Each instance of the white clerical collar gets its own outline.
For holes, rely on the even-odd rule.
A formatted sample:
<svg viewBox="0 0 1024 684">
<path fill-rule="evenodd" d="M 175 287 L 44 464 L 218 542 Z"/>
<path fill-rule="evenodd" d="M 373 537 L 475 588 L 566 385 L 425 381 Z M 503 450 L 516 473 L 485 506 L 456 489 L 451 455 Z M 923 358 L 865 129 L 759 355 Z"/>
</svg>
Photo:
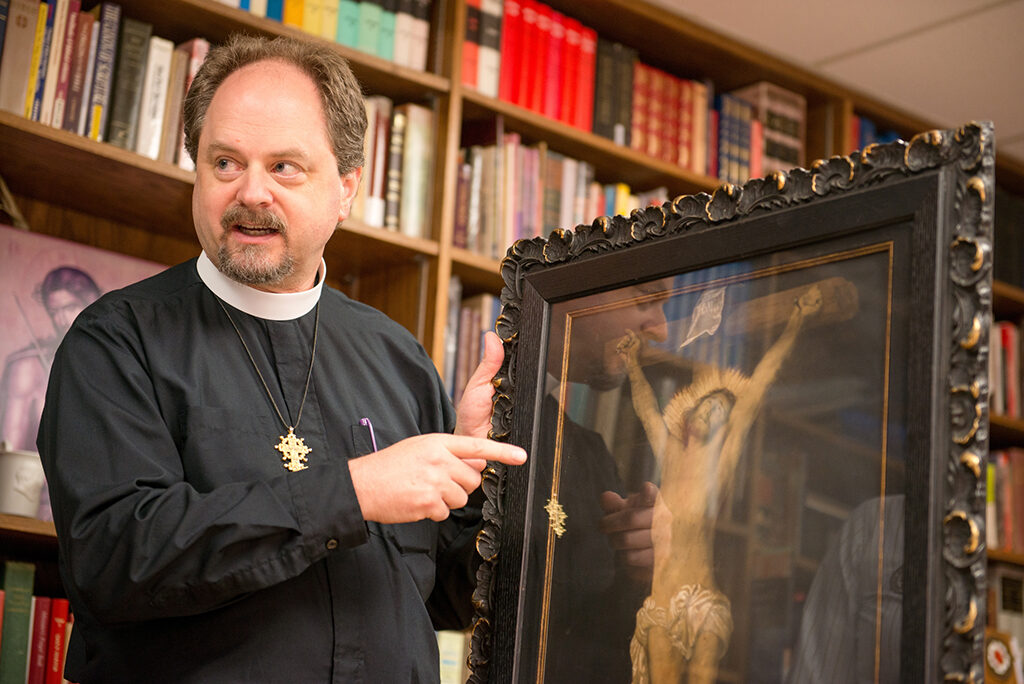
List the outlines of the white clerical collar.
<svg viewBox="0 0 1024 684">
<path fill-rule="evenodd" d="M 326 265 L 322 258 L 316 285 L 305 291 L 293 293 L 274 293 L 262 291 L 237 282 L 220 272 L 208 257 L 204 250 L 197 259 L 197 271 L 204 284 L 218 297 L 235 308 L 253 316 L 269 320 L 291 320 L 301 317 L 313 309 L 319 300 L 326 274 Z"/>
</svg>

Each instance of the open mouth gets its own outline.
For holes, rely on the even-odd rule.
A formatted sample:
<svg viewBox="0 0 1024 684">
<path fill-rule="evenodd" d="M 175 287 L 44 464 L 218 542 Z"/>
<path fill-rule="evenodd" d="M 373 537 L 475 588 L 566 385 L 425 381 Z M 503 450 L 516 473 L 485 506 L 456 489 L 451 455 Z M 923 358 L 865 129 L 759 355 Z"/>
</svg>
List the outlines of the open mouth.
<svg viewBox="0 0 1024 684">
<path fill-rule="evenodd" d="M 253 226 L 241 224 L 236 224 L 232 227 L 237 231 L 248 236 L 262 236 L 277 233 L 278 229 L 268 226 Z"/>
</svg>

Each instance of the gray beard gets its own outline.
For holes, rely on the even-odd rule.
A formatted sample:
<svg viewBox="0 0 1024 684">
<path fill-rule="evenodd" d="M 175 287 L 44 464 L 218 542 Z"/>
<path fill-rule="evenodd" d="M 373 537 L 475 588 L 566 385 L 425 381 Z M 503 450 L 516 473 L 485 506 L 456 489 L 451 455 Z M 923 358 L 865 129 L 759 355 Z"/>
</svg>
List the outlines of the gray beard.
<svg viewBox="0 0 1024 684">
<path fill-rule="evenodd" d="M 233 252 L 223 245 L 218 249 L 218 258 L 219 270 L 230 278 L 240 283 L 252 286 L 266 285 L 279 282 L 293 273 L 294 269 L 294 259 L 287 252 L 280 261 L 275 263 L 264 257 L 261 247 L 254 245 L 245 246 Z"/>
</svg>

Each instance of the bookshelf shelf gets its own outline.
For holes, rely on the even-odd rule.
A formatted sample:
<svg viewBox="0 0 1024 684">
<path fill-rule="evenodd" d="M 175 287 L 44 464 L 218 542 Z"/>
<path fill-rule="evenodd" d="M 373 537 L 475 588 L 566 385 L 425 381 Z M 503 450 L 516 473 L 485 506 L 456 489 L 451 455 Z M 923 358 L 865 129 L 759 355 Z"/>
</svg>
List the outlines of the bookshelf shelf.
<svg viewBox="0 0 1024 684">
<path fill-rule="evenodd" d="M 987 556 L 990 561 L 1013 564 L 1015 565 L 1024 566 L 1024 554 L 1018 551 L 1014 551 L 999 549 L 987 549 Z"/>
<path fill-rule="evenodd" d="M 993 310 L 998 317 L 1005 318 L 1024 316 L 1024 289 L 1004 282 L 996 281 L 993 284 Z"/>
<path fill-rule="evenodd" d="M 504 284 L 500 275 L 500 260 L 488 258 L 465 249 L 452 247 L 451 251 L 452 263 L 452 273 L 459 276 L 467 288 L 472 291 L 499 292 Z"/>
<path fill-rule="evenodd" d="M 990 415 L 990 446 L 997 449 L 1010 447 L 1024 444 L 1024 420 L 1000 415 Z"/>
</svg>

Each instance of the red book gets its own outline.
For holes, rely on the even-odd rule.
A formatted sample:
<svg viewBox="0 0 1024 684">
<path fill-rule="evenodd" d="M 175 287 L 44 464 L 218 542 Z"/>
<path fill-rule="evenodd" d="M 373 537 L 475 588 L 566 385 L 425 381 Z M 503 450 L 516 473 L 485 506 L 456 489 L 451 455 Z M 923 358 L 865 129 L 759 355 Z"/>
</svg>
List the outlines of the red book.
<svg viewBox="0 0 1024 684">
<path fill-rule="evenodd" d="M 47 664 L 47 649 L 50 624 L 52 601 L 51 597 L 35 596 L 33 602 L 32 634 L 29 649 L 29 663 L 27 684 L 45 684 Z"/>
<path fill-rule="evenodd" d="M 750 178 L 760 178 L 764 175 L 763 166 L 764 134 L 763 129 L 763 125 L 759 119 L 754 118 L 751 122 L 750 149 Z"/>
<path fill-rule="evenodd" d="M 90 13 L 86 12 L 79 12 L 75 24 L 73 52 L 66 102 L 64 106 L 64 118 L 62 122 L 63 129 L 73 132 L 78 132 L 81 109 L 84 105 L 83 98 L 88 96 L 89 85 L 85 80 L 89 68 L 88 57 L 90 50 L 92 28 L 96 18 Z"/>
<path fill-rule="evenodd" d="M 62 684 L 66 645 L 66 630 L 69 613 L 69 603 L 67 599 L 59 598 L 52 598 L 51 617 L 47 647 L 45 684 Z"/>
<path fill-rule="evenodd" d="M 60 60 L 56 87 L 54 93 L 54 103 L 51 118 L 47 123 L 58 128 L 63 127 L 72 70 L 72 61 L 75 55 L 75 46 L 77 35 L 77 25 L 80 15 L 81 0 L 70 0 L 64 36 L 63 44 L 60 50 Z"/>
<path fill-rule="evenodd" d="M 541 62 L 540 47 L 541 36 L 539 30 L 539 3 L 535 0 L 520 0 L 522 13 L 522 60 L 519 64 L 518 79 L 518 85 L 515 89 L 519 99 L 515 103 L 525 108 L 531 109 L 531 103 L 535 98 L 539 106 L 540 97 L 533 98 L 533 92 L 539 93 L 540 86 L 538 74 Z"/>
<path fill-rule="evenodd" d="M 707 158 L 707 175 L 713 178 L 718 178 L 719 170 L 718 166 L 719 126 L 719 115 L 718 110 L 709 108 L 708 115 Z"/>
<path fill-rule="evenodd" d="M 570 126 L 574 125 L 578 115 L 576 110 L 579 98 L 579 90 L 581 82 L 580 65 L 582 57 L 581 45 L 582 35 L 582 25 L 576 20 L 565 16 L 563 22 L 565 31 L 564 46 L 562 56 L 563 67 L 561 71 L 559 88 L 560 94 L 560 108 L 559 120 Z"/>
<path fill-rule="evenodd" d="M 1011 322 L 1004 321 L 997 323 L 1000 336 L 1000 349 L 1003 356 L 1003 361 L 1006 410 L 1006 415 L 1010 417 L 1020 417 L 1020 388 L 1021 378 L 1019 360 L 1019 328 Z"/>
<path fill-rule="evenodd" d="M 550 11 L 548 22 L 548 38 L 545 62 L 545 72 L 541 111 L 546 116 L 555 120 L 561 120 L 561 89 L 565 64 L 564 57 L 566 37 L 565 18 L 560 12 Z M 540 24 L 542 31 L 545 19 L 542 12 Z"/>
<path fill-rule="evenodd" d="M 518 103 L 519 72 L 521 68 L 523 35 L 522 9 L 520 0 L 504 0 L 501 39 L 501 67 L 499 85 L 499 98 L 507 102 Z"/>
<path fill-rule="evenodd" d="M 652 73 L 653 69 L 649 66 L 637 60 L 633 64 L 632 92 L 631 103 L 632 108 L 630 120 L 631 127 L 629 139 L 631 149 L 641 153 L 650 154 L 647 142 L 651 112 L 650 106 Z"/>
<path fill-rule="evenodd" d="M 479 53 L 481 0 L 466 0 L 466 29 L 462 49 L 462 83 L 467 86 L 475 88 L 477 84 Z"/>
<path fill-rule="evenodd" d="M 531 3 L 536 13 L 536 21 L 534 32 L 533 48 L 530 61 L 530 67 L 523 76 L 524 81 L 527 85 L 527 108 L 538 113 L 544 113 L 545 80 L 547 75 L 548 52 L 550 48 L 551 32 L 551 19 L 553 11 L 549 6 L 538 2 Z"/>
<path fill-rule="evenodd" d="M 677 146 L 675 163 L 681 167 L 690 170 L 694 170 L 693 127 L 694 101 L 694 82 L 684 79 L 680 79 L 679 88 L 678 115 Z"/>
<path fill-rule="evenodd" d="M 579 72 L 577 86 L 574 90 L 577 97 L 574 125 L 582 130 L 591 131 L 593 119 L 593 104 L 595 88 L 597 36 L 596 31 L 588 27 L 582 26 L 581 31 Z"/>
</svg>

